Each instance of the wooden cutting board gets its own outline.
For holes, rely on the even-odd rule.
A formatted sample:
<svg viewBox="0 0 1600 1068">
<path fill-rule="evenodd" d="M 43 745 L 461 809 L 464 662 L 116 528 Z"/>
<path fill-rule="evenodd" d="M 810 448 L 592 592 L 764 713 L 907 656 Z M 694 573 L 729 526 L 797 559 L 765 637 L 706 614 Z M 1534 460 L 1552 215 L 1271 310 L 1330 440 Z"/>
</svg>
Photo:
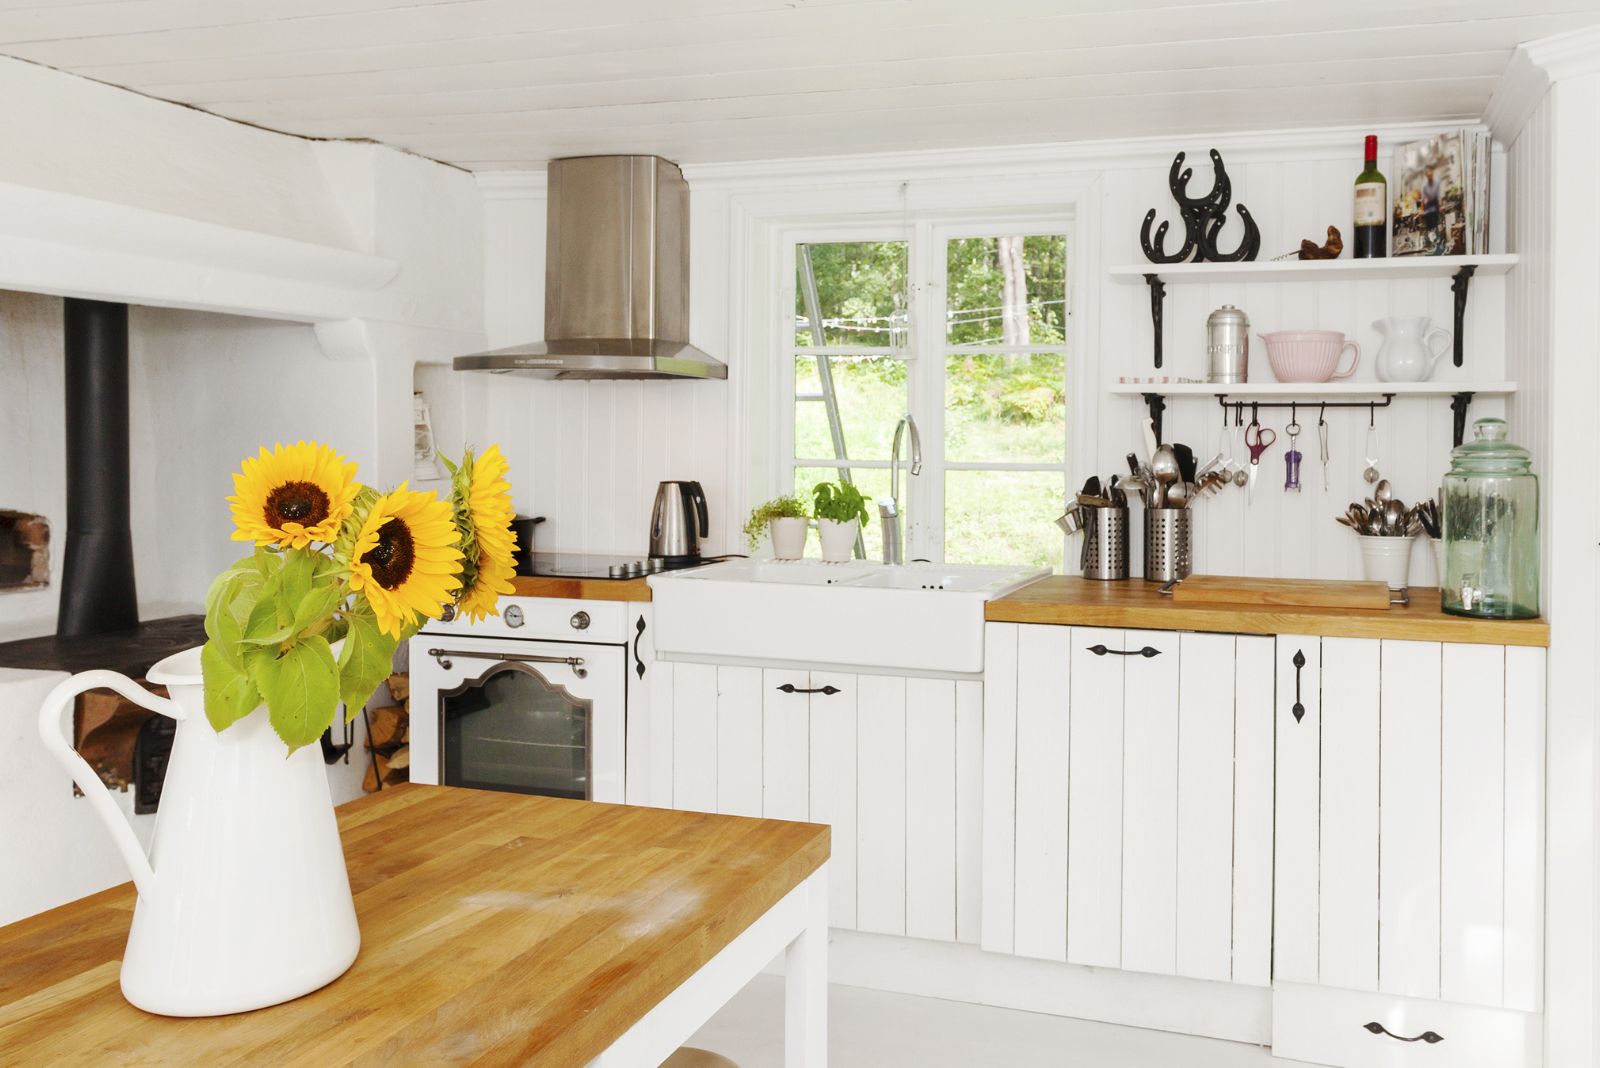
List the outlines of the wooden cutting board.
<svg viewBox="0 0 1600 1068">
<path fill-rule="evenodd" d="M 1173 602 L 1180 604 L 1228 604 L 1387 610 L 1390 605 L 1389 590 L 1384 582 L 1278 579 L 1268 579 L 1207 575 L 1191 577 L 1180 582 L 1173 590 Z"/>
</svg>

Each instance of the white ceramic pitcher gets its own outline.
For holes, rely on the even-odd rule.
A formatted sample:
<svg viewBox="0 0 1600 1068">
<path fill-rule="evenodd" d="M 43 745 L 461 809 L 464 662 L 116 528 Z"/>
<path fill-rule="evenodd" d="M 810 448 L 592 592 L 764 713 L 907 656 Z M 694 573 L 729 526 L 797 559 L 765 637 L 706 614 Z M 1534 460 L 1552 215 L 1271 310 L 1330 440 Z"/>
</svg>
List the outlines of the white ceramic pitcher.
<svg viewBox="0 0 1600 1068">
<path fill-rule="evenodd" d="M 100 669 L 76 674 L 53 689 L 41 707 L 39 724 L 44 743 L 62 762 L 106 826 L 132 874 L 139 895 L 120 972 L 123 995 L 136 1007 L 165 1016 L 206 1016 L 233 1013 L 284 1002 L 326 985 L 346 971 L 358 953 L 360 937 L 320 747 L 313 745 L 290 754 L 270 727 L 264 705 L 218 734 L 205 719 L 199 648 L 166 657 L 148 672 L 148 681 L 168 687 L 172 699 L 155 696 L 121 674 Z M 148 858 L 111 794 L 64 734 L 76 695 L 104 686 L 143 707 L 178 721 Z"/>
<path fill-rule="evenodd" d="M 1429 329 L 1432 320 L 1428 317 L 1394 317 L 1375 321 L 1372 325 L 1384 339 L 1376 357 L 1376 374 L 1381 382 L 1421 382 L 1430 378 L 1440 358 L 1450 350 L 1453 337 L 1451 332 L 1442 328 Z M 1435 341 L 1443 341 L 1442 345 L 1435 347 Z"/>
</svg>

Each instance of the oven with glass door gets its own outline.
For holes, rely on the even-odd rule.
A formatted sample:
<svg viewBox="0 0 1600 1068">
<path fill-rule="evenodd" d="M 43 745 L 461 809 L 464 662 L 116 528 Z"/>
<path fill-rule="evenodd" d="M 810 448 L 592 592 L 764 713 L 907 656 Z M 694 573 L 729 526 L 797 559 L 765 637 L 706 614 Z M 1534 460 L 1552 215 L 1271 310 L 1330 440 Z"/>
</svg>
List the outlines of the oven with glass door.
<svg viewBox="0 0 1600 1068">
<path fill-rule="evenodd" d="M 502 614 L 476 624 L 431 622 L 409 642 L 411 682 L 411 768 L 413 781 L 618 803 L 623 802 L 626 698 L 625 616 L 621 605 L 522 598 L 502 599 Z"/>
</svg>

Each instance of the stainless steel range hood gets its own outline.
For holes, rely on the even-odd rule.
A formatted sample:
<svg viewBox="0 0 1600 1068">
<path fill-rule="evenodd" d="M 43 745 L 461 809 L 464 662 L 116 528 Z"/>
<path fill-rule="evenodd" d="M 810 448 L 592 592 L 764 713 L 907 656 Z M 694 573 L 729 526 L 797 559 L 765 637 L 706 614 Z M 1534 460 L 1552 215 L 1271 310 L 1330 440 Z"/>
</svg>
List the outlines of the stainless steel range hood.
<svg viewBox="0 0 1600 1068">
<path fill-rule="evenodd" d="M 545 340 L 454 358 L 453 368 L 554 379 L 618 379 L 727 378 L 727 366 L 689 344 L 688 188 L 677 165 L 654 156 L 597 156 L 556 160 L 549 163 L 545 297 Z"/>
</svg>

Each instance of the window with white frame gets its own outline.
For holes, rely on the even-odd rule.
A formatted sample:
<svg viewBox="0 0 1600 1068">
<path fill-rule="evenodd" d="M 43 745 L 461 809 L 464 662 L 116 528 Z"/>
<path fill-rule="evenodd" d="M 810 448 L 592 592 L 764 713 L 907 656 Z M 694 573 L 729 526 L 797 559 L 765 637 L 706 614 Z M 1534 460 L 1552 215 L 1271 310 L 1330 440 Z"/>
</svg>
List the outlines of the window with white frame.
<svg viewBox="0 0 1600 1068">
<path fill-rule="evenodd" d="M 920 476 L 908 477 L 903 444 L 898 494 L 905 525 L 905 558 L 970 563 L 1027 563 L 1062 568 L 1064 537 L 1055 524 L 1067 489 L 1067 403 L 1069 324 L 1066 221 L 1058 218 L 982 222 L 931 219 L 879 228 L 830 228 L 789 234 L 786 260 L 792 265 L 777 307 L 791 310 L 780 326 L 784 353 L 779 448 L 789 484 L 805 500 L 816 482 L 848 479 L 873 503 L 862 549 L 869 559 L 879 558 L 882 537 L 875 502 L 889 495 L 891 443 L 897 423 L 908 411 L 920 429 L 924 458 Z"/>
</svg>

